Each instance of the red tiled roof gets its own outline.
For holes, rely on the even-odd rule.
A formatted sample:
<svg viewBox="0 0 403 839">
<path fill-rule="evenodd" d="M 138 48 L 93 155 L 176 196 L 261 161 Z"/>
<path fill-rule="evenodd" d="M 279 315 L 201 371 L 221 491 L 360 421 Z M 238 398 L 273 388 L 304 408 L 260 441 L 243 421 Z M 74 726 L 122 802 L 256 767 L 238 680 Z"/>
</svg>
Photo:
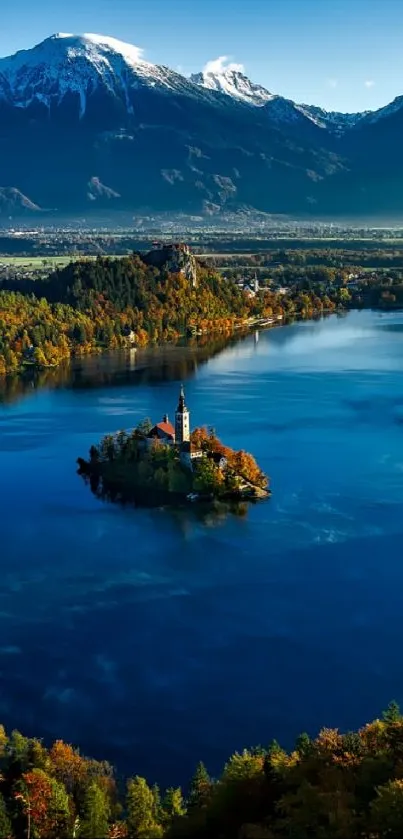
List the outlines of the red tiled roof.
<svg viewBox="0 0 403 839">
<path fill-rule="evenodd" d="M 173 426 L 170 422 L 159 422 L 155 427 L 155 428 L 160 430 L 165 434 L 169 436 L 174 437 L 175 435 L 175 430 Z"/>
</svg>

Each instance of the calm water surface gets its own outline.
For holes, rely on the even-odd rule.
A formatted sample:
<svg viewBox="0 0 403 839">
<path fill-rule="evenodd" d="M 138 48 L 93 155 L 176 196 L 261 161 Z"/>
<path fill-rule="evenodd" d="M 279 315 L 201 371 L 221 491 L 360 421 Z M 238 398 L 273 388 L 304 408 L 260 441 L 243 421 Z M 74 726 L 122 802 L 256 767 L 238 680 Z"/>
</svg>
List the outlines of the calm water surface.
<svg viewBox="0 0 403 839">
<path fill-rule="evenodd" d="M 155 375 L 112 371 L 107 385 L 73 387 L 34 389 L 19 400 L 0 404 L 0 718 L 8 726 L 18 726 L 28 734 L 74 741 L 87 753 L 114 761 L 122 771 L 138 772 L 162 783 L 184 781 L 200 757 L 215 773 L 232 750 L 276 738 L 289 747 L 300 730 L 314 731 L 323 724 L 350 728 L 379 713 L 392 697 L 403 702 L 403 517 L 403 316 L 363 312 L 315 323 L 304 323 L 248 337 L 202 364 L 173 362 L 169 352 Z M 250 507 L 246 518 L 199 519 L 192 508 L 180 514 L 165 510 L 124 509 L 97 501 L 75 473 L 75 460 L 106 432 L 134 424 L 145 415 L 159 419 L 166 410 L 173 415 L 180 380 L 187 369 L 186 393 L 193 424 L 213 424 L 228 445 L 250 449 L 272 479 L 272 500 Z"/>
</svg>

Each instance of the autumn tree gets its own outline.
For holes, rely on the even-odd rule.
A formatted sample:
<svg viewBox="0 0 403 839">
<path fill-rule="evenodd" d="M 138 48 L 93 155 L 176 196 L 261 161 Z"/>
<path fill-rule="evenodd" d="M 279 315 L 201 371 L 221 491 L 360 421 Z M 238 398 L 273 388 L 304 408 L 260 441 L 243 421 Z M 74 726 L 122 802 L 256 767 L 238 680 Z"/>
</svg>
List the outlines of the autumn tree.
<svg viewBox="0 0 403 839">
<path fill-rule="evenodd" d="M 86 773 L 85 762 L 76 750 L 70 745 L 58 740 L 53 745 L 49 753 L 50 759 L 56 778 L 64 784 L 68 793 L 76 793 L 78 786 L 85 779 Z"/>
<path fill-rule="evenodd" d="M 34 769 L 23 774 L 21 781 L 17 782 L 15 794 L 15 799 L 19 802 L 27 820 L 27 831 L 30 830 L 32 837 L 38 837 L 38 839 L 62 839 L 69 836 L 71 831 L 71 816 L 68 797 L 63 785 L 51 778 L 41 769 Z"/>
</svg>

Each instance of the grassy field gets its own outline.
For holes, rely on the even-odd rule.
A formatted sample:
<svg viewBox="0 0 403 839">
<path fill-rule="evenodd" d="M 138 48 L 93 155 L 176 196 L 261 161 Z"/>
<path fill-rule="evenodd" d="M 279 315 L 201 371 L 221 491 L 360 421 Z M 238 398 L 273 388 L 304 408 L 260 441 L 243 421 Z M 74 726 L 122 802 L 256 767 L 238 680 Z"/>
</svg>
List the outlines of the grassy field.
<svg viewBox="0 0 403 839">
<path fill-rule="evenodd" d="M 78 259 L 78 257 L 74 255 L 45 257 L 41 256 L 36 257 L 22 256 L 10 257 L 12 256 L 4 256 L 0 254 L 0 265 L 7 265 L 14 268 L 24 268 L 35 269 L 37 270 L 42 268 L 46 270 L 65 266 L 71 262 Z M 85 257 L 89 259 L 93 257 Z"/>
</svg>

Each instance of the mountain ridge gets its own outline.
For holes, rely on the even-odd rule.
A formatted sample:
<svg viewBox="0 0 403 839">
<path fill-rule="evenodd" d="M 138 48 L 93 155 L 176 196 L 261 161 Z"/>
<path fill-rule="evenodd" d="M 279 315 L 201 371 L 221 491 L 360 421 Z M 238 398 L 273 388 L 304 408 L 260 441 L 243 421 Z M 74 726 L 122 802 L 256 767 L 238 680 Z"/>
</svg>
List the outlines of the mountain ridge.
<svg viewBox="0 0 403 839">
<path fill-rule="evenodd" d="M 288 100 L 249 80 L 240 68 L 230 67 L 221 72 L 205 71 L 188 78 L 170 68 L 145 61 L 140 49 L 110 37 L 89 34 L 82 36 L 58 33 L 30 49 L 0 59 L 0 119 L 2 127 L 0 170 L 0 187 L 18 189 L 38 207 L 75 212 L 104 203 L 120 209 L 180 210 L 212 213 L 247 205 L 263 212 L 343 212 L 368 205 L 368 212 L 381 208 L 394 209 L 399 196 L 392 182 L 392 173 L 402 174 L 398 142 L 388 155 L 389 133 L 403 120 L 403 97 L 374 113 L 342 114 Z M 374 178 L 372 170 L 382 170 L 382 180 Z"/>
</svg>

